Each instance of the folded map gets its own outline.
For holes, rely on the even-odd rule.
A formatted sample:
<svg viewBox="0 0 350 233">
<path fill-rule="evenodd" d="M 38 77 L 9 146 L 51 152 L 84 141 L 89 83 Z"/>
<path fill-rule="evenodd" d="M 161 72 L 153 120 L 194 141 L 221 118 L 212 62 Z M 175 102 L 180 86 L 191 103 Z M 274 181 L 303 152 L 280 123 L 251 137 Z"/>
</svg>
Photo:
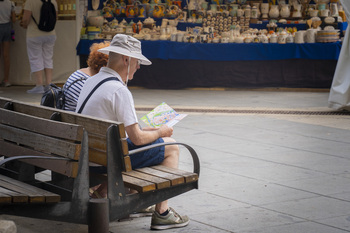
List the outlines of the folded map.
<svg viewBox="0 0 350 233">
<path fill-rule="evenodd" d="M 148 126 L 155 127 L 159 127 L 164 124 L 166 124 L 169 126 L 173 126 L 185 117 L 188 115 L 186 114 L 179 114 L 173 109 L 168 105 L 164 102 L 163 102 L 155 108 L 150 112 L 141 118 L 141 120 L 147 124 Z"/>
</svg>

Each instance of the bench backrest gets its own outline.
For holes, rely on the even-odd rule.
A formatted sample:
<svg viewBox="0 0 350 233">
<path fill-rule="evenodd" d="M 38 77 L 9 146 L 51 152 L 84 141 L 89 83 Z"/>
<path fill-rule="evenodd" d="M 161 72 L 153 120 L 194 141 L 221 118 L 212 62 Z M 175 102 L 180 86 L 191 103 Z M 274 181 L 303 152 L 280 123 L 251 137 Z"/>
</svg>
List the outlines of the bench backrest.
<svg viewBox="0 0 350 233">
<path fill-rule="evenodd" d="M 120 138 L 115 140 L 121 140 L 121 149 L 124 161 L 124 170 L 127 171 L 131 170 L 131 166 L 124 127 L 122 123 L 107 120 L 83 115 L 72 112 L 22 102 L 4 98 L 0 98 L 0 140 L 0 147 L 5 149 L 0 151 L 0 154 L 7 156 L 11 155 L 35 155 L 48 155 L 47 151 L 55 155 L 69 158 L 73 160 L 78 160 L 83 131 L 84 130 L 88 131 L 89 153 L 89 161 L 100 165 L 107 166 L 106 146 L 106 133 L 109 126 L 114 125 L 118 126 Z M 77 163 L 72 163 L 68 166 L 64 166 L 62 161 L 62 166 L 56 166 L 58 162 L 42 160 L 41 162 L 33 160 L 29 162 L 39 165 L 38 163 L 43 163 L 44 168 L 49 169 L 49 163 L 56 167 L 53 171 L 57 170 L 58 167 L 61 168 L 58 172 L 70 176 L 75 176 L 77 171 Z"/>
</svg>

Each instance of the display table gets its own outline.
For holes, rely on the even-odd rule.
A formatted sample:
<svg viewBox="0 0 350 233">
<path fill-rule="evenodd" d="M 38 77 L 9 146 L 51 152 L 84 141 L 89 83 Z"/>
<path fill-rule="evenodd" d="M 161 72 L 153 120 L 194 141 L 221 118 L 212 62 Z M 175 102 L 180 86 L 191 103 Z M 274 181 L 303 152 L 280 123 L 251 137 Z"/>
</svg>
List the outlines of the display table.
<svg viewBox="0 0 350 233">
<path fill-rule="evenodd" d="M 159 88 L 172 89 L 196 87 L 295 87 L 326 88 L 330 87 L 341 47 L 341 43 L 287 44 L 238 44 L 232 43 L 220 44 L 183 43 L 167 41 L 142 41 L 143 54 L 154 63 L 150 66 L 144 66 L 135 74 L 135 78 L 129 85 L 151 88 Z M 85 59 L 88 54 L 90 45 L 103 40 L 81 40 L 77 47 L 77 54 Z"/>
</svg>

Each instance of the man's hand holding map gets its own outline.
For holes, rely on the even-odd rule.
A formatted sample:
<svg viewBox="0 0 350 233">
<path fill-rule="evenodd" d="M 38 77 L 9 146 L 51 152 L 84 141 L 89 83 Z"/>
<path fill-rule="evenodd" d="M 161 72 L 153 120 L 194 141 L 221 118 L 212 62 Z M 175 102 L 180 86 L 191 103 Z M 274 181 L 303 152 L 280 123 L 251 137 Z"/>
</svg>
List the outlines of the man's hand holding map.
<svg viewBox="0 0 350 233">
<path fill-rule="evenodd" d="M 149 113 L 142 117 L 141 120 L 147 124 L 148 126 L 155 127 L 159 127 L 164 124 L 165 124 L 171 127 L 173 126 L 185 117 L 188 115 L 186 114 L 179 114 L 173 109 L 164 102 L 163 102 L 154 109 Z"/>
</svg>

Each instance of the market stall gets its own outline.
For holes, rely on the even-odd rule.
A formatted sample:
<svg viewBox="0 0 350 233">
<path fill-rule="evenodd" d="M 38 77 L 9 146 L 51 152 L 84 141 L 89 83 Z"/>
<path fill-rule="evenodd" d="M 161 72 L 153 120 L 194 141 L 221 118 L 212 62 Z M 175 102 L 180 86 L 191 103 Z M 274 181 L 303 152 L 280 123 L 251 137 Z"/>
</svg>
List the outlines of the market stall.
<svg viewBox="0 0 350 233">
<path fill-rule="evenodd" d="M 80 57 L 81 66 L 85 66 L 85 62 L 89 47 L 92 43 L 104 40 L 110 40 L 117 32 L 131 35 L 141 40 L 144 54 L 153 62 L 152 66 L 142 67 L 142 71 L 135 73 L 135 79 L 129 85 L 157 88 L 218 87 L 302 87 L 329 88 L 331 83 L 341 47 L 340 39 L 347 26 L 344 12 L 341 5 L 335 0 L 323 0 L 315 1 L 303 0 L 257 1 L 229 0 L 207 1 L 203 0 L 177 1 L 144 0 L 140 1 L 106 0 L 99 3 L 99 10 L 88 12 L 84 33 L 77 46 L 77 53 Z"/>
</svg>

